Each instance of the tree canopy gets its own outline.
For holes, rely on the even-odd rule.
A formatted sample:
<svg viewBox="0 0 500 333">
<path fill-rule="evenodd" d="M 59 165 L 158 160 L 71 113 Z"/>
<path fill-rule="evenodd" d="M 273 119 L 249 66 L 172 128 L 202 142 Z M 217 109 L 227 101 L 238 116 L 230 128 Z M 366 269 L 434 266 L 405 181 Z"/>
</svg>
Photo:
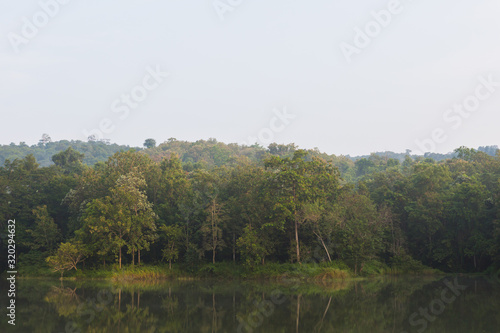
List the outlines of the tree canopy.
<svg viewBox="0 0 500 333">
<path fill-rule="evenodd" d="M 84 257 L 86 267 L 99 267 L 113 261 L 118 265 L 168 262 L 194 269 L 202 262 L 232 261 L 252 267 L 270 262 L 305 262 L 313 257 L 320 261 L 342 260 L 357 272 L 362 271 L 366 262 L 376 261 L 390 265 L 394 263 L 419 263 L 450 272 L 481 272 L 500 261 L 500 196 L 500 155 L 492 156 L 489 149 L 478 150 L 462 147 L 455 151 L 454 157 L 438 161 L 430 157 L 418 158 L 405 154 L 403 159 L 373 155 L 356 160 L 323 154 L 316 150 L 302 150 L 293 145 L 271 144 L 269 148 L 228 145 L 212 140 L 188 143 L 171 138 L 165 143 L 142 151 L 128 150 L 114 153 L 105 160 L 90 166 L 84 163 L 86 157 L 75 148 L 67 148 L 53 154 L 54 165 L 41 166 L 33 155 L 6 161 L 0 169 L 0 214 L 4 222 L 14 218 L 19 224 L 16 237 L 21 263 L 34 266 L 47 257 L 51 266 L 60 270 L 76 269 Z M 41 144 L 46 147 L 56 143 L 47 141 Z M 7 264 L 0 258 L 2 269 Z"/>
</svg>

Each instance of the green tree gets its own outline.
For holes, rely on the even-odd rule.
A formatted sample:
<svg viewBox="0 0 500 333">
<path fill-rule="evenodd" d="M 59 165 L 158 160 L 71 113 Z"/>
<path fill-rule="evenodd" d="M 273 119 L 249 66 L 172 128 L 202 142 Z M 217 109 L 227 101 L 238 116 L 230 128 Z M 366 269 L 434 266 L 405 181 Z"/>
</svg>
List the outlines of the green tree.
<svg viewBox="0 0 500 333">
<path fill-rule="evenodd" d="M 201 224 L 200 231 L 203 237 L 202 246 L 204 250 L 212 252 L 212 261 L 214 264 L 217 250 L 222 248 L 226 245 L 223 239 L 223 224 L 227 218 L 224 206 L 220 199 L 220 195 L 223 179 L 219 173 L 221 170 L 216 169 L 209 172 L 202 170 L 196 172 L 193 178 L 195 190 L 199 190 L 198 200 L 204 208 L 202 212 L 203 216 L 201 220 Z"/>
<path fill-rule="evenodd" d="M 162 259 L 169 261 L 169 269 L 171 269 L 172 261 L 178 260 L 179 252 L 179 245 L 183 230 L 180 226 L 173 225 L 167 226 L 164 225 L 160 227 L 160 233 L 165 239 L 166 244 L 162 251 Z"/>
<path fill-rule="evenodd" d="M 254 267 L 260 263 L 264 263 L 265 256 L 269 254 L 269 249 L 265 245 L 262 240 L 262 239 L 254 229 L 249 225 L 243 229 L 243 234 L 237 241 L 237 245 L 240 252 L 244 260 L 244 264 L 249 267 Z"/>
<path fill-rule="evenodd" d="M 305 159 L 307 152 L 303 150 L 296 150 L 292 158 L 282 158 L 275 156 L 271 156 L 265 161 L 265 165 L 270 173 L 270 185 L 276 200 L 274 210 L 277 218 L 281 220 L 286 224 L 286 220 L 293 224 L 293 231 L 295 242 L 295 247 L 296 261 L 301 263 L 300 251 L 299 226 L 307 221 L 308 217 L 304 210 L 307 204 L 319 199 L 330 201 L 334 200 L 338 190 L 338 170 L 332 164 L 316 158 L 311 161 L 306 161 Z"/>
<path fill-rule="evenodd" d="M 449 242 L 440 238 L 442 234 L 444 214 L 444 202 L 446 194 L 452 179 L 448 168 L 443 165 L 437 165 L 425 163 L 418 163 L 414 167 L 410 180 L 407 202 L 405 209 L 407 216 L 407 232 L 411 248 L 411 252 L 415 254 L 417 259 L 428 265 L 432 265 L 433 261 L 448 264 L 452 250 Z"/>
<path fill-rule="evenodd" d="M 211 199 L 211 200 L 207 208 L 206 207 L 207 218 L 205 222 L 201 227 L 201 231 L 204 235 L 203 244 L 204 249 L 212 252 L 212 263 L 215 263 L 215 259 L 217 250 L 222 248 L 226 245 L 223 239 L 223 234 L 222 223 L 224 218 L 223 213 L 222 205 L 216 196 Z"/>
<path fill-rule="evenodd" d="M 51 266 L 54 271 L 61 271 L 61 280 L 64 272 L 73 269 L 77 270 L 77 264 L 84 259 L 85 255 L 84 251 L 83 251 L 80 243 L 73 244 L 69 242 L 61 243 L 55 254 L 46 258 L 47 263 Z"/>
<path fill-rule="evenodd" d="M 139 258 L 141 249 L 148 249 L 153 239 L 147 235 L 154 234 L 156 227 L 155 222 L 156 216 L 152 210 L 152 206 L 147 200 L 145 193 L 141 189 L 146 185 L 144 180 L 138 173 L 132 172 L 119 178 L 111 191 L 111 195 L 103 198 L 93 200 L 87 207 L 84 220 L 88 229 L 91 233 L 101 234 L 107 238 L 114 249 L 118 253 L 120 269 L 122 262 L 122 247 L 127 246 L 130 252 L 134 255 L 135 251 L 139 251 Z"/>
<path fill-rule="evenodd" d="M 153 148 L 156 147 L 156 140 L 155 140 L 151 138 L 147 139 L 146 139 L 143 145 L 145 147 L 149 149 L 149 148 Z"/>
<path fill-rule="evenodd" d="M 346 190 L 341 196 L 336 208 L 334 217 L 336 227 L 335 236 L 338 254 L 341 258 L 353 261 L 355 273 L 362 271 L 364 263 L 367 259 L 376 258 L 379 254 L 383 247 L 382 238 L 385 226 L 383 222 L 379 217 L 378 213 L 374 204 L 367 196 Z"/>
<path fill-rule="evenodd" d="M 32 249 L 40 249 L 44 251 L 52 251 L 57 241 L 61 238 L 61 234 L 58 228 L 53 219 L 49 214 L 47 210 L 47 205 L 42 205 L 44 206 L 39 206 L 33 210 L 33 214 L 35 217 L 35 226 L 32 230 L 30 229 L 26 231 L 33 237 Z"/>
<path fill-rule="evenodd" d="M 83 170 L 84 167 L 82 162 L 84 158 L 84 154 L 78 152 L 71 147 L 70 147 L 63 151 L 62 151 L 52 156 L 52 160 L 55 164 L 63 169 L 65 173 L 70 174 L 68 173 L 73 173 L 80 174 Z"/>
</svg>

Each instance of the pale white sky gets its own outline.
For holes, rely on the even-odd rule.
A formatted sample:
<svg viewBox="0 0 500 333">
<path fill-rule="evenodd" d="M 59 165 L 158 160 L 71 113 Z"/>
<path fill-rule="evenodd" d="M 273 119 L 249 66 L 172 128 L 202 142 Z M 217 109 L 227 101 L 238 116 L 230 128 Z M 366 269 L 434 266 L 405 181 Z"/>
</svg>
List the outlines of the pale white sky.
<svg viewBox="0 0 500 333">
<path fill-rule="evenodd" d="M 63 5 L 53 0 L 0 0 L 0 144 L 20 141 L 35 144 L 44 132 L 54 139 L 86 139 L 85 134 L 103 124 L 103 136 L 116 143 L 140 146 L 149 136 L 161 142 L 171 137 L 192 141 L 213 137 L 226 143 L 256 141 L 265 145 L 270 138 L 279 143 L 295 143 L 304 148 L 316 147 L 328 153 L 357 155 L 378 151 L 421 150 L 415 140 L 425 143 L 422 149 L 446 153 L 459 146 L 500 145 L 500 85 L 481 86 L 480 77 L 500 82 L 500 0 L 401 1 L 398 7 L 392 1 L 352 0 L 220 0 L 218 13 L 212 0 L 122 0 L 118 1 L 72 0 Z M 348 62 L 341 48 L 349 43 L 354 49 L 357 36 L 357 49 Z M 474 112 L 446 111 L 465 101 Z M 171 75 L 155 80 L 147 73 L 157 68 Z M 278 119 L 275 113 L 284 109 L 295 118 Z M 368 42 L 355 33 L 369 27 Z M 122 98 L 135 92 L 129 107 Z M 381 12 L 381 24 L 376 22 L 372 11 Z M 479 88 L 481 99 L 474 97 Z M 431 133 L 440 128 L 434 139 Z"/>
</svg>

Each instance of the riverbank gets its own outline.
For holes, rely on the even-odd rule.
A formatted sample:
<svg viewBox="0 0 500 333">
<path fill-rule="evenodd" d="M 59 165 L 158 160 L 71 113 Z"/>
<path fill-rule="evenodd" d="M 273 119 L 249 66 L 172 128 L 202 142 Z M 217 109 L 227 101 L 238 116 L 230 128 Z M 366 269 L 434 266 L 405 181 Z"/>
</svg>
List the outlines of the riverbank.
<svg viewBox="0 0 500 333">
<path fill-rule="evenodd" d="M 180 264 L 174 264 L 170 269 L 168 265 L 146 265 L 136 266 L 126 265 L 120 269 L 115 264 L 105 268 L 72 270 L 64 273 L 64 280 L 81 279 L 107 279 L 117 281 L 132 281 L 169 279 L 186 280 L 206 279 L 227 280 L 270 280 L 274 281 L 289 280 L 319 281 L 332 280 L 338 280 L 376 276 L 393 275 L 435 275 L 444 274 L 440 271 L 423 266 L 415 267 L 411 269 L 398 267 L 391 267 L 376 261 L 370 261 L 365 263 L 362 270 L 356 274 L 348 265 L 341 261 L 335 261 L 327 263 L 305 263 L 301 264 L 279 263 L 268 263 L 264 265 L 250 268 L 245 266 L 232 263 L 203 264 L 195 268 L 187 267 Z M 23 278 L 40 277 L 59 278 L 61 274 L 53 272 L 48 267 L 32 267 L 25 270 L 19 269 L 19 277 Z"/>
</svg>

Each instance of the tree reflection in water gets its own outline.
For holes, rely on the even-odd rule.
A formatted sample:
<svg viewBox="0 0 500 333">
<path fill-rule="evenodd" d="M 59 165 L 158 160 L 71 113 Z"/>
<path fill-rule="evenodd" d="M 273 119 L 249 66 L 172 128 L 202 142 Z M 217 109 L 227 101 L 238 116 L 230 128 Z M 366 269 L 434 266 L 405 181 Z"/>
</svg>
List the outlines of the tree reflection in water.
<svg viewBox="0 0 500 333">
<path fill-rule="evenodd" d="M 288 332 L 386 332 L 417 331 L 409 322 L 409 316 L 422 307 L 426 307 L 439 296 L 443 288 L 443 278 L 424 279 L 418 278 L 378 279 L 321 284 L 252 282 L 165 282 L 118 285 L 100 281 L 66 281 L 63 287 L 59 283 L 37 280 L 20 280 L 18 287 L 18 308 L 19 332 L 79 332 L 133 332 Z M 429 323 L 426 332 L 495 332 L 500 325 L 500 303 L 498 299 L 500 284 L 481 278 L 459 277 L 460 283 L 469 287 L 433 321 Z M 273 304 L 273 296 L 280 292 L 282 302 Z M 7 326 L 0 326 L 0 331 L 7 331 Z"/>
</svg>

